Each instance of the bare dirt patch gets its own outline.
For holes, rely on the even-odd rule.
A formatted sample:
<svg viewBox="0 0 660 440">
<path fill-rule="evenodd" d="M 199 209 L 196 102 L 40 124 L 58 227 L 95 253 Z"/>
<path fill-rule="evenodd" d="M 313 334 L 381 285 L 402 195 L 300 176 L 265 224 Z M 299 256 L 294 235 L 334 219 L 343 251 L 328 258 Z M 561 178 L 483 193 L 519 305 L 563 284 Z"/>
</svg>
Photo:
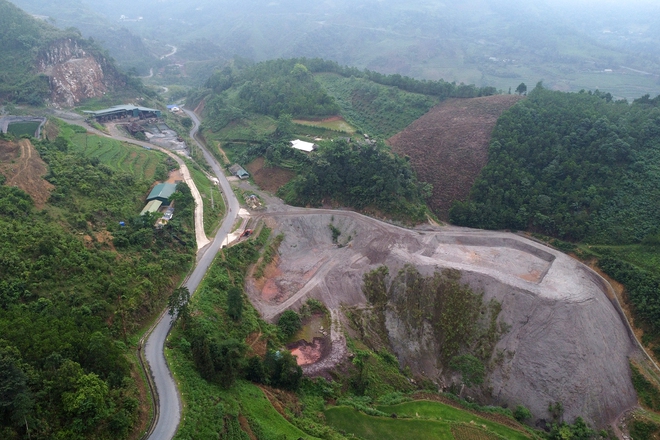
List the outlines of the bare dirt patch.
<svg viewBox="0 0 660 440">
<path fill-rule="evenodd" d="M 246 166 L 247 171 L 249 172 L 259 187 L 267 191 L 274 193 L 281 187 L 287 183 L 295 177 L 295 173 L 292 171 L 277 167 L 265 167 L 265 161 L 263 157 L 259 157 Z"/>
<path fill-rule="evenodd" d="M 437 106 L 388 141 L 396 153 L 410 156 L 412 166 L 421 181 L 433 184 L 433 192 L 429 205 L 439 218 L 447 221 L 449 209 L 454 200 L 465 200 L 475 180 L 488 161 L 488 148 L 492 131 L 499 116 L 522 98 L 514 95 L 497 95 L 481 98 L 449 100 Z"/>
<path fill-rule="evenodd" d="M 170 172 L 167 180 L 166 183 L 175 183 L 183 181 L 184 179 L 183 175 L 179 169 L 175 169 Z"/>
<path fill-rule="evenodd" d="M 16 186 L 29 194 L 33 200 L 37 209 L 42 209 L 47 201 L 54 186 L 42 178 L 47 172 L 47 166 L 29 140 L 25 139 L 16 142 L 0 141 L 0 171 L 7 179 L 6 184 L 9 186 Z"/>
</svg>

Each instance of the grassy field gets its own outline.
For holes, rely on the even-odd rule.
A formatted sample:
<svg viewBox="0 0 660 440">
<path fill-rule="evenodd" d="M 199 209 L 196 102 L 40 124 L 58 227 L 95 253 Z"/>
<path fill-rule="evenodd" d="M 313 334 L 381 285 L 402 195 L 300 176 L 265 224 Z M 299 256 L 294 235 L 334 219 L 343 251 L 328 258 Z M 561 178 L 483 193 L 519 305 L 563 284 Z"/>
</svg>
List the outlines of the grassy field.
<svg viewBox="0 0 660 440">
<path fill-rule="evenodd" d="M 272 118 L 262 115 L 256 115 L 248 119 L 243 119 L 239 121 L 232 122 L 217 133 L 213 134 L 212 138 L 222 141 L 226 141 L 230 140 L 237 141 L 247 141 L 259 139 L 272 134 L 276 128 L 276 123 Z"/>
<path fill-rule="evenodd" d="M 350 134 L 355 132 L 357 130 L 345 120 L 340 118 L 341 119 L 334 119 L 317 121 L 309 120 L 294 120 L 293 122 L 297 124 L 302 125 L 316 127 L 320 127 L 326 129 L 348 133 Z"/>
<path fill-rule="evenodd" d="M 204 206 L 204 226 L 205 232 L 208 236 L 212 236 L 225 211 L 224 199 L 220 190 L 196 165 L 189 161 L 186 161 L 194 182 L 202 198 Z"/>
<path fill-rule="evenodd" d="M 431 420 L 396 419 L 370 416 L 348 407 L 334 407 L 325 411 L 325 416 L 328 423 L 336 429 L 350 433 L 367 440 L 454 440 L 450 424 Z"/>
<path fill-rule="evenodd" d="M 328 408 L 325 412 L 327 422 L 336 429 L 347 432 L 368 440 L 436 439 L 463 440 L 497 438 L 515 440 L 531 439 L 531 436 L 495 422 L 477 416 L 471 413 L 438 402 L 424 401 L 417 401 L 376 408 L 388 414 L 397 414 L 397 418 L 370 416 L 349 407 L 336 407 Z M 456 435 L 451 432 L 461 433 Z"/>
<path fill-rule="evenodd" d="M 520 432 L 496 422 L 480 417 L 468 412 L 439 402 L 427 401 L 417 401 L 404 403 L 397 405 L 376 407 L 377 409 L 386 413 L 395 413 L 400 417 L 416 417 L 440 421 L 458 422 L 469 423 L 473 422 L 483 427 L 485 425 L 487 429 L 508 439 L 529 439 L 530 437 Z"/>
</svg>

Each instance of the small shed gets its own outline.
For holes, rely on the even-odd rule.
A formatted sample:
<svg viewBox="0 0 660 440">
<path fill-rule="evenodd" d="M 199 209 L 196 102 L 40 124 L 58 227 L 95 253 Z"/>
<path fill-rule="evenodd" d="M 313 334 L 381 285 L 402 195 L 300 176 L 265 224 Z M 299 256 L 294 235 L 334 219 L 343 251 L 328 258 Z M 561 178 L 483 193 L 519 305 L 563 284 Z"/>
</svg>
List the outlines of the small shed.
<svg viewBox="0 0 660 440">
<path fill-rule="evenodd" d="M 298 150 L 306 152 L 310 152 L 314 150 L 318 147 L 316 144 L 310 142 L 306 142 L 298 139 L 290 141 L 290 143 L 291 147 Z"/>
<path fill-rule="evenodd" d="M 242 180 L 249 178 L 249 174 L 243 167 L 238 164 L 233 164 L 229 169 L 230 172 L 234 175 L 238 177 Z"/>
<path fill-rule="evenodd" d="M 141 216 L 147 213 L 148 212 L 152 213 L 158 211 L 162 205 L 162 201 L 155 199 L 150 201 L 149 201 L 143 209 L 140 214 Z"/>
<path fill-rule="evenodd" d="M 175 192 L 176 188 L 176 184 L 168 183 L 160 183 L 154 187 L 148 196 L 147 201 L 157 200 L 161 201 L 163 206 L 170 206 L 170 200 L 171 195 Z"/>
</svg>

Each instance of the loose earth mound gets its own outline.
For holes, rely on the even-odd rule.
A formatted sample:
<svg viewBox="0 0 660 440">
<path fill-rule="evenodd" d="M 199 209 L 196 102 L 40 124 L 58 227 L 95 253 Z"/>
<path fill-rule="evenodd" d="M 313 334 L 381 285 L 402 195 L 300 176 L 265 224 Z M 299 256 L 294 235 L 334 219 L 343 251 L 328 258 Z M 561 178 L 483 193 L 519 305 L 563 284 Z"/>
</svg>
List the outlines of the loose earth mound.
<svg viewBox="0 0 660 440">
<path fill-rule="evenodd" d="M 253 303 L 266 319 L 274 319 L 286 309 L 299 307 L 309 296 L 322 301 L 333 313 L 333 331 L 344 307 L 371 309 L 362 289 L 364 274 L 384 265 L 394 275 L 408 263 L 426 277 L 438 270 L 452 269 L 460 273 L 462 282 L 483 295 L 484 304 L 493 299 L 502 304 L 499 319 L 507 325 L 493 352 L 504 354 L 493 366 L 483 387 L 466 391 L 483 403 L 526 405 L 537 419 L 549 419 L 548 402 L 563 402 L 565 421 L 581 416 L 594 426 L 604 427 L 624 411 L 636 405 L 636 395 L 632 386 L 628 358 L 639 353 L 628 328 L 606 294 L 607 283 L 586 266 L 562 253 L 514 234 L 447 227 L 414 231 L 379 222 L 352 212 L 295 209 L 269 213 L 266 222 L 285 237 L 280 246 L 277 271 L 272 271 L 266 292 L 259 288 L 263 283 L 248 282 L 247 290 Z M 432 333 L 415 323 L 389 306 L 385 314 L 386 340 L 402 365 L 447 387 L 455 378 L 439 364 L 441 346 Z M 341 232 L 334 243 L 330 223 Z M 333 352 L 339 339 L 332 338 Z"/>
<path fill-rule="evenodd" d="M 396 153 L 410 157 L 412 166 L 420 180 L 433 185 L 433 192 L 429 204 L 433 211 L 442 219 L 448 219 L 448 212 L 453 200 L 465 200 L 475 180 L 488 160 L 488 146 L 495 123 L 502 113 L 516 103 L 521 98 L 514 95 L 496 95 L 486 97 L 449 100 L 437 106 L 388 141 Z"/>
<path fill-rule="evenodd" d="M 22 139 L 17 142 L 4 141 L 0 140 L 0 173 L 6 177 L 6 184 L 10 186 L 16 186 L 29 194 L 35 203 L 36 208 L 41 209 L 47 201 L 54 186 L 42 178 L 47 172 L 47 167 L 34 147 L 28 139 Z"/>
</svg>

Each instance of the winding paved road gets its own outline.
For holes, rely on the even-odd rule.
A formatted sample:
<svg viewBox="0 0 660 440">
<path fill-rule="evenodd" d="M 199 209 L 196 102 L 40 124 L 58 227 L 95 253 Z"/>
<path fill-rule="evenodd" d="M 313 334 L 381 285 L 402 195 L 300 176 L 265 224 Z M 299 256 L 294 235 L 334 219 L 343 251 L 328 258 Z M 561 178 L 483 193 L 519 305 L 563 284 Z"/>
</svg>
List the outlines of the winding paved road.
<svg viewBox="0 0 660 440">
<path fill-rule="evenodd" d="M 175 434 L 181 418 L 181 401 L 175 381 L 168 367 L 164 354 L 164 344 L 173 324 L 169 315 L 165 312 L 147 340 L 144 349 L 144 355 L 149 365 L 157 392 L 158 417 L 148 440 L 170 440 Z M 203 278 L 226 237 L 230 232 L 239 212 L 239 204 L 229 183 L 220 166 L 215 159 L 196 138 L 196 134 L 199 127 L 199 120 L 193 112 L 185 110 L 194 122 L 190 135 L 202 152 L 218 179 L 226 200 L 228 210 L 226 216 L 213 241 L 209 245 L 198 252 L 198 261 L 196 267 L 184 285 L 193 294 Z"/>
</svg>

